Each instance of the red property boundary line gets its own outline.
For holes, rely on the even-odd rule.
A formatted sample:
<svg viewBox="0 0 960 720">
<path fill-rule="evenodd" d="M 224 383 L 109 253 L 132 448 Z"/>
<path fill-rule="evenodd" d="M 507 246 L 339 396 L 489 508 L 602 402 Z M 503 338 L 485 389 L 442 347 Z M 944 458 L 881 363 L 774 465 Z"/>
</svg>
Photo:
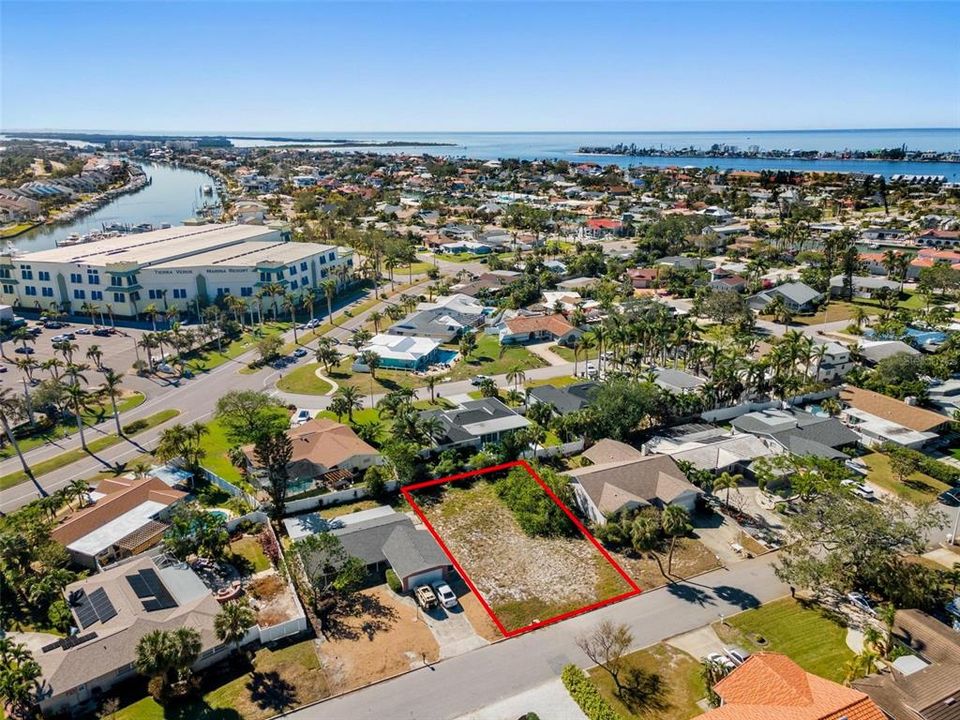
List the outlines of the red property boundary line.
<svg viewBox="0 0 960 720">
<path fill-rule="evenodd" d="M 505 638 L 510 638 L 561 621 L 640 594 L 642 590 L 628 575 L 564 503 L 555 494 L 526 461 L 519 460 L 401 487 L 401 491 L 408 502 L 445 553 Z M 500 620 L 469 577 L 414 499 L 412 493 L 416 491 L 520 466 L 534 479 L 547 494 L 563 511 L 579 530 L 628 584 L 632 590 L 627 592 L 509 631 Z"/>
</svg>

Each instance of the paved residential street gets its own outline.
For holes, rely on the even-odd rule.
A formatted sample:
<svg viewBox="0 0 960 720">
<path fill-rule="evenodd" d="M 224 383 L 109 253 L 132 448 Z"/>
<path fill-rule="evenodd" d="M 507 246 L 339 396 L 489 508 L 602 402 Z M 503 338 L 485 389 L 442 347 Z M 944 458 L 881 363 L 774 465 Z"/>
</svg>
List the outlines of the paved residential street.
<svg viewBox="0 0 960 720">
<path fill-rule="evenodd" d="M 692 581 L 662 588 L 516 638 L 496 643 L 317 705 L 289 713 L 286 717 L 339 720 L 383 720 L 386 707 L 392 719 L 424 719 L 424 698 L 430 698 L 429 720 L 450 720 L 472 712 L 497 700 L 531 690 L 559 676 L 564 665 L 572 662 L 584 667 L 592 665 L 575 644 L 576 636 L 603 620 L 627 623 L 633 632 L 636 648 L 646 647 L 670 636 L 689 631 L 763 602 L 767 602 L 787 594 L 788 588 L 775 577 L 772 568 L 775 553 L 704 575 Z"/>
</svg>

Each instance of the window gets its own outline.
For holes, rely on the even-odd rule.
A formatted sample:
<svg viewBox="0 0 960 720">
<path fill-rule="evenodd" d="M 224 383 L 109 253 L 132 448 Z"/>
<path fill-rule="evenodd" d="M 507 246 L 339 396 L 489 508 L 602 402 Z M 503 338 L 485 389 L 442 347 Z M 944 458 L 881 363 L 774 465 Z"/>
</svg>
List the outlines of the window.
<svg viewBox="0 0 960 720">
<path fill-rule="evenodd" d="M 37 290 L 35 286 L 25 286 L 25 294 L 28 296 L 36 296 L 37 294 Z"/>
<path fill-rule="evenodd" d="M 53 297 L 54 293 L 53 294 L 53 289 L 48 287 L 44 287 L 42 288 L 41 289 L 41 295 L 44 297 Z"/>
<path fill-rule="evenodd" d="M 298 281 L 297 280 L 293 280 L 292 279 L 290 287 L 292 291 L 293 290 L 297 289 L 298 285 Z"/>
<path fill-rule="evenodd" d="M 334 261 L 336 257 L 335 252 L 332 251 L 328 253 L 328 260 L 332 262 L 333 261 Z"/>
<path fill-rule="evenodd" d="M 41 281 L 50 281 L 50 275 L 48 271 L 38 271 L 38 279 Z"/>
<path fill-rule="evenodd" d="M 102 291 L 94 290 L 92 291 L 91 292 L 91 299 L 94 300 L 101 300 L 103 299 L 103 295 Z"/>
<path fill-rule="evenodd" d="M 325 269 L 321 269 L 321 277 L 323 278 L 327 277 L 328 273 L 329 272 Z"/>
<path fill-rule="evenodd" d="M 297 273 L 297 266 L 295 265 L 291 265 L 293 266 L 289 266 L 288 271 L 291 275 L 293 275 Z"/>
<path fill-rule="evenodd" d="M 300 263 L 300 268 L 301 272 L 306 272 L 308 268 L 308 263 L 305 261 Z"/>
<path fill-rule="evenodd" d="M 128 286 L 132 286 L 137 284 L 137 279 L 136 275 L 131 275 L 127 277 L 127 284 Z"/>
<path fill-rule="evenodd" d="M 217 297 L 223 297 L 228 296 L 232 293 L 231 292 L 229 288 L 218 288 L 217 291 Z"/>
<path fill-rule="evenodd" d="M 126 301 L 125 293 L 119 292 L 114 292 L 113 295 L 114 302 L 122 303 Z"/>
<path fill-rule="evenodd" d="M 173 295 L 174 299 L 187 299 L 187 293 L 186 289 L 179 289 L 175 288 L 173 291 Z"/>
<path fill-rule="evenodd" d="M 270 273 L 268 272 L 261 271 L 260 274 L 260 281 L 263 282 L 269 282 L 270 280 Z"/>
<path fill-rule="evenodd" d="M 81 273 L 70 273 L 70 282 L 76 284 L 80 284 L 84 281 Z"/>
<path fill-rule="evenodd" d="M 11 267 L 0 267 L 0 278 L 7 279 L 11 278 Z"/>
<path fill-rule="evenodd" d="M 85 291 L 81 289 L 75 289 L 73 293 L 74 299 L 76 299 L 80 300 L 85 299 Z"/>
<path fill-rule="evenodd" d="M 21 275 L 22 279 L 27 280 L 33 280 L 33 275 L 32 270 L 26 269 L 21 269 Z"/>
<path fill-rule="evenodd" d="M 95 270 L 87 270 L 87 280 L 88 284 L 95 285 L 100 285 L 100 280 L 98 272 Z"/>
<path fill-rule="evenodd" d="M 130 293 L 130 297 L 132 301 L 139 301 L 141 297 L 139 292 L 135 291 Z"/>
<path fill-rule="evenodd" d="M 3 284 L 2 288 L 4 293 L 7 294 L 12 294 L 14 293 L 14 289 L 12 285 L 7 284 Z"/>
<path fill-rule="evenodd" d="M 320 256 L 319 259 L 320 264 L 326 264 L 326 259 L 324 256 Z"/>
<path fill-rule="evenodd" d="M 148 298 L 152 300 L 157 299 L 161 299 L 162 297 L 159 290 L 149 289 L 148 292 Z"/>
<path fill-rule="evenodd" d="M 253 294 L 253 287 L 241 287 L 241 297 L 251 297 Z"/>
<path fill-rule="evenodd" d="M 110 284 L 115 287 L 122 286 L 122 277 L 115 275 L 110 275 Z"/>
</svg>

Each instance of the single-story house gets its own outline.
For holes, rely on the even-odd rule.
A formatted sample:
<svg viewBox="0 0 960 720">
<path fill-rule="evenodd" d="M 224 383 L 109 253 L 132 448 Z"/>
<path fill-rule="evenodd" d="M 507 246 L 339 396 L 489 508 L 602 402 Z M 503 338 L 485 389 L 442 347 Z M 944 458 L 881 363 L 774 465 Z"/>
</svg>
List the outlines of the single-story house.
<svg viewBox="0 0 960 720">
<path fill-rule="evenodd" d="M 359 473 L 375 465 L 382 464 L 383 459 L 378 451 L 359 437 L 351 427 L 327 418 L 316 417 L 286 432 L 292 443 L 291 459 L 287 466 L 290 486 L 294 487 L 315 480 L 332 471 L 340 470 L 350 474 Z M 252 444 L 243 448 L 251 474 L 256 475 L 260 472 Z"/>
<path fill-rule="evenodd" d="M 549 405 L 559 414 L 563 415 L 579 411 L 588 406 L 600 387 L 596 382 L 589 381 L 560 387 L 548 384 L 530 388 L 528 395 L 528 400 L 531 404 L 542 403 Z"/>
<path fill-rule="evenodd" d="M 567 291 L 579 291 L 592 289 L 598 285 L 600 281 L 598 278 L 588 277 L 578 277 L 559 282 L 556 287 L 560 290 Z"/>
<path fill-rule="evenodd" d="M 376 335 L 362 347 L 354 362 L 352 367 L 355 372 L 368 372 L 369 368 L 360 359 L 362 352 L 371 351 L 380 357 L 380 367 L 385 369 L 415 371 L 423 370 L 438 361 L 441 355 L 441 343 L 431 338 L 411 336 L 401 336 L 381 333 Z"/>
<path fill-rule="evenodd" d="M 594 522 L 605 525 L 608 518 L 622 511 L 651 506 L 661 508 L 671 505 L 679 505 L 692 512 L 701 491 L 688 480 L 672 458 L 665 455 L 643 455 L 641 451 L 623 443 L 607 439 L 599 442 L 582 455 L 596 464 L 568 471 L 576 502 L 583 513 Z"/>
<path fill-rule="evenodd" d="M 714 685 L 714 692 L 721 698 L 720 706 L 698 716 L 700 720 L 886 720 L 883 713 L 865 692 L 844 686 L 805 671 L 790 658 L 779 653 L 761 652 L 753 655 Z"/>
<path fill-rule="evenodd" d="M 851 687 L 867 694 L 892 720 L 956 720 L 960 715 L 960 632 L 919 610 L 897 610 L 894 618 L 893 633 L 895 641 L 912 653 L 902 655 L 892 662 L 892 667 L 852 682 Z"/>
<path fill-rule="evenodd" d="M 660 270 L 656 267 L 650 268 L 640 268 L 628 269 L 626 272 L 628 278 L 635 289 L 648 289 L 654 286 L 659 278 Z"/>
<path fill-rule="evenodd" d="M 66 548 L 75 564 L 93 569 L 139 553 L 159 543 L 168 526 L 167 520 L 174 505 L 186 497 L 186 493 L 174 489 L 158 478 L 127 479 L 121 477 L 105 479 L 98 484 L 96 499 L 91 505 L 70 515 L 51 532 L 51 537 Z"/>
<path fill-rule="evenodd" d="M 346 554 L 363 562 L 371 574 L 380 575 L 390 568 L 396 573 L 404 591 L 409 591 L 417 586 L 445 580 L 453 569 L 452 563 L 427 529 L 417 529 L 407 514 L 394 512 L 347 524 L 329 531 L 333 535 L 338 538 Z M 320 558 L 307 557 L 305 571 L 312 577 L 324 571 Z"/>
<path fill-rule="evenodd" d="M 430 338 L 445 343 L 453 342 L 465 331 L 476 327 L 482 324 L 484 320 L 484 314 L 475 315 L 452 310 L 442 307 L 436 307 L 415 311 L 389 327 L 387 331 L 388 335 Z"/>
<path fill-rule="evenodd" d="M 785 450 L 797 455 L 813 455 L 822 458 L 844 460 L 848 457 L 840 449 L 856 445 L 860 439 L 859 435 L 846 427 L 841 421 L 835 418 L 821 416 L 793 409 L 769 409 L 747 413 L 731 420 L 731 426 L 738 432 L 749 433 L 762 438 L 768 438 L 781 446 Z"/>
<path fill-rule="evenodd" d="M 140 557 L 68 585 L 64 592 L 77 633 L 66 638 L 49 636 L 49 642 L 40 646 L 42 640 L 32 639 L 38 646 L 32 654 L 42 669 L 45 691 L 38 703 L 44 715 L 80 714 L 95 707 L 117 683 L 136 677 L 136 646 L 141 637 L 155 630 L 173 631 L 184 626 L 200 632 L 202 651 L 193 668 L 197 670 L 213 665 L 234 651 L 233 645 L 226 645 L 217 639 L 213 624 L 221 607 L 208 588 L 187 564 L 148 556 Z M 256 639 L 259 635 L 251 634 L 248 639 Z"/>
<path fill-rule="evenodd" d="M 761 292 L 749 298 L 748 303 L 751 308 L 761 313 L 765 311 L 768 305 L 778 297 L 782 298 L 784 304 L 791 312 L 799 314 L 809 314 L 814 312 L 826 296 L 801 282 L 789 282 Z"/>
<path fill-rule="evenodd" d="M 707 286 L 716 291 L 727 292 L 741 292 L 745 291 L 747 284 L 746 280 L 741 276 L 731 271 L 721 268 L 711 271 L 711 279 Z"/>
<path fill-rule="evenodd" d="M 558 313 L 548 315 L 516 316 L 503 322 L 499 332 L 499 341 L 502 345 L 552 341 L 562 345 L 570 345 L 582 335 L 582 331 L 575 327 L 562 315 Z"/>
<path fill-rule="evenodd" d="M 657 259 L 656 265 L 670 267 L 671 269 L 695 271 L 708 271 L 716 267 L 716 263 L 712 260 L 701 258 L 697 258 L 681 256 L 668 256 Z"/>
<path fill-rule="evenodd" d="M 481 292 L 485 291 L 492 294 L 496 294 L 520 278 L 522 274 L 518 271 L 506 270 L 484 272 L 477 279 L 454 285 L 451 289 L 462 295 L 474 297 Z"/>
<path fill-rule="evenodd" d="M 850 428 L 859 434 L 866 445 L 876 445 L 889 441 L 906 447 L 919 448 L 939 438 L 951 422 L 949 417 L 867 389 L 846 385 L 841 389 L 840 399 L 846 407 L 840 415 Z"/>
<path fill-rule="evenodd" d="M 657 386 L 676 394 L 693 392 L 708 382 L 707 380 L 686 372 L 670 368 L 656 368 L 654 371 L 656 377 L 654 381 Z"/>
<path fill-rule="evenodd" d="M 688 462 L 698 469 L 719 473 L 726 471 L 738 473 L 746 472 L 751 462 L 757 458 L 782 453 L 781 445 L 766 439 L 747 433 L 733 433 L 709 424 L 698 423 L 683 425 L 668 429 L 644 443 L 643 453 L 668 455 L 678 462 Z"/>
<path fill-rule="evenodd" d="M 875 365 L 884 359 L 905 353 L 909 355 L 919 355 L 920 353 L 917 349 L 908 344 L 898 340 L 871 340 L 863 339 L 860 343 L 860 354 L 865 362 L 870 365 Z"/>
<path fill-rule="evenodd" d="M 871 298 L 880 290 L 884 289 L 889 290 L 896 294 L 899 290 L 899 283 L 879 277 L 854 275 L 851 279 L 853 296 L 863 298 Z M 836 275 L 830 279 L 830 292 L 833 297 L 843 297 L 846 292 L 844 275 Z"/>
<path fill-rule="evenodd" d="M 519 429 L 529 426 L 530 421 L 507 406 L 497 398 L 483 398 L 467 401 L 455 408 L 423 411 L 420 416 L 436 418 L 444 428 L 444 436 L 435 439 L 435 450 L 439 451 L 459 447 L 481 447 L 489 443 L 495 443 Z"/>
</svg>

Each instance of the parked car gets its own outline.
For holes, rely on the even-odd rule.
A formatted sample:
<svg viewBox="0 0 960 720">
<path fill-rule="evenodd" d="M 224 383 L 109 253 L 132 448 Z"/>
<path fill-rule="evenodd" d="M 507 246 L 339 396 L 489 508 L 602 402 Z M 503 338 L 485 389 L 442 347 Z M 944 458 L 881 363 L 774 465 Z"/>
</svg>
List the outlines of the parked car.
<svg viewBox="0 0 960 720">
<path fill-rule="evenodd" d="M 431 609 L 437 606 L 438 602 L 437 598 L 432 588 L 428 585 L 421 585 L 415 588 L 414 594 L 416 602 L 422 609 L 427 610 Z"/>
<path fill-rule="evenodd" d="M 592 377 L 597 375 L 598 371 L 597 366 L 592 363 L 588 363 L 586 366 L 585 373 L 588 376 Z"/>
<path fill-rule="evenodd" d="M 43 329 L 41 326 L 35 326 L 28 329 L 27 332 L 35 337 L 39 336 L 42 333 Z"/>
<path fill-rule="evenodd" d="M 742 665 L 750 656 L 750 652 L 738 647 L 732 647 L 730 648 L 724 648 L 723 651 L 724 655 L 736 666 Z"/>
<path fill-rule="evenodd" d="M 68 325 L 64 322 L 52 320 L 48 320 L 43 323 L 44 327 L 48 329 L 60 329 Z"/>
<path fill-rule="evenodd" d="M 20 346 L 15 349 L 15 353 L 20 354 L 31 355 L 35 353 L 35 351 L 32 347 L 24 346 Z"/>
<path fill-rule="evenodd" d="M 449 586 L 444 582 L 438 582 L 433 585 L 433 588 L 440 603 L 446 608 L 452 608 L 458 606 L 458 599 L 456 595 Z"/>
<path fill-rule="evenodd" d="M 8 372 L 8 368 L 4 365 L 0 365 L 0 374 Z"/>
<path fill-rule="evenodd" d="M 869 468 L 864 461 L 858 458 L 853 458 L 845 461 L 845 466 L 849 469 L 859 474 L 866 476 L 869 472 Z"/>
<path fill-rule="evenodd" d="M 850 488 L 854 495 L 856 495 L 866 500 L 874 500 L 875 496 L 873 491 L 871 488 L 857 480 L 853 479 L 846 479 L 841 482 L 841 486 Z"/>
<path fill-rule="evenodd" d="M 938 502 L 951 507 L 956 507 L 960 506 L 960 487 L 956 487 L 944 491 L 938 495 Z"/>
<path fill-rule="evenodd" d="M 723 667 L 731 670 L 736 667 L 732 660 L 723 654 L 718 652 L 714 652 L 707 655 L 704 659 L 708 662 L 714 663 Z"/>
<path fill-rule="evenodd" d="M 112 328 L 99 327 L 92 330 L 92 335 L 100 337 L 106 337 L 110 336 L 113 332 Z"/>
<path fill-rule="evenodd" d="M 306 422 L 310 420 L 312 416 L 309 410 L 301 409 L 291 417 L 291 426 L 295 427 L 301 425 Z"/>
<path fill-rule="evenodd" d="M 92 334 L 92 330 L 90 328 L 86 327 L 82 327 L 77 329 L 76 334 L 81 335 L 88 335 Z"/>
<path fill-rule="evenodd" d="M 71 332 L 55 335 L 51 339 L 51 343 L 57 343 L 70 341 L 75 340 L 75 334 Z"/>
<path fill-rule="evenodd" d="M 485 381 L 491 379 L 485 375 L 478 375 L 472 378 L 471 383 L 474 386 L 479 386 L 485 382 Z"/>
<path fill-rule="evenodd" d="M 862 611 L 872 616 L 876 616 L 876 612 L 865 595 L 859 592 L 852 592 L 847 594 L 846 599 L 853 605 Z"/>
<path fill-rule="evenodd" d="M 308 353 L 307 349 L 301 348 L 297 348 L 293 353 L 294 357 L 300 358 L 305 357 Z"/>
<path fill-rule="evenodd" d="M 314 318 L 307 322 L 306 325 L 307 328 L 312 329 L 318 327 L 321 323 L 319 319 Z"/>
</svg>

